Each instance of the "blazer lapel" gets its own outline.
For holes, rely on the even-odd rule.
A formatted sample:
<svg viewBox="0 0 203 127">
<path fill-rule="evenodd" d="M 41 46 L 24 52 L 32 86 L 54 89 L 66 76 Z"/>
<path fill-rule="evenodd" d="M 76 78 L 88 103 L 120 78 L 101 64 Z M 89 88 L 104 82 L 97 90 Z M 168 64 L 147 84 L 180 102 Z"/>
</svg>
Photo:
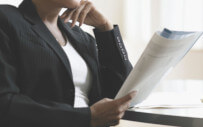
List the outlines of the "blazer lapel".
<svg viewBox="0 0 203 127">
<path fill-rule="evenodd" d="M 59 21 L 59 27 L 61 27 L 68 37 L 68 38 L 70 42 L 77 51 L 83 58 L 87 64 L 92 73 L 93 77 L 96 78 L 93 76 L 97 75 L 97 64 L 96 60 L 92 57 L 91 57 L 90 53 L 91 53 L 87 46 L 88 46 L 86 41 L 88 41 L 81 35 L 82 34 L 78 32 L 71 29 L 70 24 L 65 24 L 60 18 Z"/>
<path fill-rule="evenodd" d="M 41 24 L 34 25 L 32 28 L 36 33 L 37 34 L 44 40 L 58 56 L 61 60 L 63 63 L 65 67 L 68 72 L 68 73 L 71 77 L 72 79 L 72 73 L 69 61 L 66 54 L 65 53 L 60 45 L 56 40 L 49 30 L 48 29 L 44 24 L 40 23 Z"/>
<path fill-rule="evenodd" d="M 68 59 L 65 53 L 60 45 L 56 40 L 54 37 L 43 22 L 37 13 L 35 7 L 31 1 L 32 0 L 24 0 L 22 4 L 21 4 L 19 8 L 24 15 L 25 18 L 32 24 L 32 28 L 38 36 L 40 36 L 50 47 L 56 54 L 60 59 L 64 65 L 68 73 L 72 80 L 72 74 L 70 64 Z"/>
<path fill-rule="evenodd" d="M 73 82 L 73 80 L 72 73 L 69 61 L 66 54 L 65 53 L 62 48 L 51 33 L 41 19 L 38 14 L 35 7 L 32 2 L 31 0 L 25 0 L 20 6 L 19 8 L 24 15 L 24 16 L 32 25 L 33 23 L 32 28 L 35 32 L 39 36 L 46 42 L 57 55 L 61 60 L 65 67 Z M 83 58 L 85 60 L 91 71 L 94 78 L 96 78 L 94 76 L 97 75 L 97 65 L 96 60 L 89 54 L 91 53 L 88 48 L 86 43 L 86 39 L 78 32 L 74 30 L 72 30 L 68 24 L 65 24 L 59 17 L 58 22 L 58 24 L 61 30 L 63 30 L 67 36 L 70 42 L 77 51 Z"/>
<path fill-rule="evenodd" d="M 83 58 L 87 64 L 92 74 L 92 79 L 93 77 L 92 84 L 93 84 L 90 90 L 89 94 L 89 98 L 90 98 L 95 101 L 93 101 L 93 102 L 97 101 L 101 95 L 101 88 L 99 84 L 99 77 L 98 71 L 99 73 L 98 67 L 99 69 L 98 64 L 96 58 L 93 58 L 91 54 L 91 50 L 89 50 L 87 46 L 88 46 L 85 37 L 81 35 L 82 34 L 78 32 L 73 30 L 70 28 L 70 24 L 64 24 L 59 18 L 59 26 L 62 25 L 63 25 L 62 27 L 64 30 L 69 39 L 70 42 L 73 46 Z M 91 98 L 92 97 L 94 98 Z"/>
</svg>

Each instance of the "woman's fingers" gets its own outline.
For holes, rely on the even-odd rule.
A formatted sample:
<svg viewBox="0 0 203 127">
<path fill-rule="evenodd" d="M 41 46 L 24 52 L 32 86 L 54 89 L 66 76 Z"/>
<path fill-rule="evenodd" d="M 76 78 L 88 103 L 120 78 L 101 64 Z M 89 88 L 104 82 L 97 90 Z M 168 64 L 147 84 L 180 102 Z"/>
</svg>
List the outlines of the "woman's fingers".
<svg viewBox="0 0 203 127">
<path fill-rule="evenodd" d="M 66 24 L 71 18 L 73 14 L 76 9 L 68 9 L 59 17 L 63 19 Z"/>
<path fill-rule="evenodd" d="M 109 126 L 115 126 L 119 124 L 120 122 L 120 120 L 115 120 L 117 121 L 114 121 L 110 123 L 109 122 Z"/>
<path fill-rule="evenodd" d="M 120 114 L 126 111 L 129 107 L 131 100 L 135 97 L 136 93 L 134 90 L 133 92 L 132 92 L 121 98 L 116 100 L 114 100 L 114 102 L 116 106 L 116 108 L 115 109 L 117 114 Z"/>
<path fill-rule="evenodd" d="M 75 10 L 68 10 L 70 11 L 66 12 L 66 14 L 63 19 L 64 19 L 64 22 L 67 23 L 71 18 Z"/>
<path fill-rule="evenodd" d="M 92 7 L 92 4 L 91 3 L 87 3 L 85 7 L 83 8 L 82 12 L 81 12 L 78 20 L 80 24 L 79 23 L 79 27 L 80 25 L 81 27 L 84 22 L 87 15 L 90 11 Z"/>
<path fill-rule="evenodd" d="M 122 117 L 123 117 L 125 112 L 129 107 L 131 100 L 135 97 L 136 93 L 134 90 L 133 92 L 132 92 L 121 98 L 113 101 L 114 105 L 115 105 L 114 107 L 114 111 L 112 113 L 114 114 L 111 114 L 111 118 L 108 120 L 110 120 L 109 122 L 111 126 L 117 125 Z M 118 122 L 115 122 L 116 121 Z"/>
<path fill-rule="evenodd" d="M 109 125 L 112 126 L 118 125 L 120 121 L 120 119 L 124 116 L 125 112 L 122 112 L 117 115 L 112 117 L 111 120 L 110 122 L 109 120 Z"/>
<path fill-rule="evenodd" d="M 80 6 L 77 8 L 73 10 L 67 9 L 61 16 L 62 20 L 63 18 L 65 23 L 69 21 L 70 20 L 72 20 L 71 27 L 74 27 L 77 21 L 81 24 L 78 25 L 81 26 L 85 21 L 86 17 L 91 10 L 92 6 L 92 3 L 91 2 L 82 0 Z"/>
<path fill-rule="evenodd" d="M 125 96 L 121 98 L 116 100 L 118 104 L 119 103 L 120 105 L 124 104 L 124 105 L 129 102 L 135 97 L 136 93 L 136 91 L 133 91 L 131 92 Z"/>
<path fill-rule="evenodd" d="M 68 9 L 59 17 L 64 18 L 65 18 L 65 17 L 69 11 L 69 9 Z"/>
<path fill-rule="evenodd" d="M 86 3 L 82 1 L 81 2 L 81 6 L 78 8 L 76 10 L 73 14 L 71 20 L 72 18 L 72 22 L 71 27 L 74 27 L 76 23 L 77 22 L 80 15 L 80 14 L 85 7 Z"/>
<path fill-rule="evenodd" d="M 94 127 L 110 125 L 116 125 L 118 124 L 120 120 L 123 116 L 130 103 L 130 100 L 135 96 L 135 92 L 131 92 L 133 93 L 130 93 L 124 97 L 116 100 L 112 100 L 107 98 L 103 99 L 98 102 L 94 104 L 90 107 L 91 113 L 91 126 Z"/>
</svg>

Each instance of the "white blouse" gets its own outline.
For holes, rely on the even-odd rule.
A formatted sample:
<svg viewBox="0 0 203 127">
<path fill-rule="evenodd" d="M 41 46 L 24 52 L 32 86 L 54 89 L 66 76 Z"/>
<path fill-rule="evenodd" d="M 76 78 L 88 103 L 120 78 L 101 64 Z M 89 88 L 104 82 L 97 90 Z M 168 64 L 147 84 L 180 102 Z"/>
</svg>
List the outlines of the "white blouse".
<svg viewBox="0 0 203 127">
<path fill-rule="evenodd" d="M 88 93 L 89 91 L 91 86 L 92 76 L 90 71 L 89 68 L 84 60 L 80 55 L 75 49 L 69 41 L 66 42 L 68 43 L 64 46 L 62 46 L 69 60 L 72 72 L 74 85 L 75 85 L 75 96 L 74 107 L 88 107 L 89 101 L 88 97 Z"/>
</svg>

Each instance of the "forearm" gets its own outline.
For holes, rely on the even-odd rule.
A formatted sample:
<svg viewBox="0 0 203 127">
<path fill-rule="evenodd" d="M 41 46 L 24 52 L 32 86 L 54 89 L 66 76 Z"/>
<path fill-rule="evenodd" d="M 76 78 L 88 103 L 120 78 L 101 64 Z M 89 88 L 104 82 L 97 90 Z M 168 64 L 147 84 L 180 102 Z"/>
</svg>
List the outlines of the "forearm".
<svg viewBox="0 0 203 127">
<path fill-rule="evenodd" d="M 124 45 L 118 26 L 114 26 L 114 29 L 113 29 L 109 31 L 101 32 L 100 30 L 96 29 L 94 31 L 97 42 L 98 51 L 98 55 L 100 66 L 101 79 L 103 92 L 103 97 L 115 98 L 114 97 L 120 88 L 128 75 L 132 69 L 132 66 L 128 58 L 127 52 Z"/>
<path fill-rule="evenodd" d="M 104 66 L 112 67 L 116 69 L 117 70 L 124 69 L 128 74 L 130 70 L 131 72 L 132 66 L 128 58 L 128 55 L 123 42 L 122 37 L 120 33 L 119 27 L 116 25 L 113 26 L 115 27 L 111 30 L 107 31 L 103 31 L 103 32 L 98 29 L 94 29 L 94 31 L 98 47 L 98 54 L 100 62 L 101 65 Z"/>
<path fill-rule="evenodd" d="M 97 29 L 101 31 L 102 32 L 109 31 L 114 29 L 113 24 L 108 21 L 106 21 L 105 24 L 95 27 Z"/>
</svg>

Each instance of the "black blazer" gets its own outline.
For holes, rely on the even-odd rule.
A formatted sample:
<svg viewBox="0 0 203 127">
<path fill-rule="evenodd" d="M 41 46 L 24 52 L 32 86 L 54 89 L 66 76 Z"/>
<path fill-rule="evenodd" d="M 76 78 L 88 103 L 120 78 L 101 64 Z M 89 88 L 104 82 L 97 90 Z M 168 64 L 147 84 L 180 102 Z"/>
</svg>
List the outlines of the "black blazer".
<svg viewBox="0 0 203 127">
<path fill-rule="evenodd" d="M 91 115 L 90 108 L 73 108 L 74 100 L 74 87 L 70 65 L 66 54 L 42 21 L 39 16 L 31 0 L 25 0 L 18 8 L 7 5 L 0 5 L 0 126 L 3 127 L 88 127 L 90 124 Z M 114 29 L 110 31 L 104 32 L 94 29 L 96 40 L 77 26 L 71 29 L 69 23 L 65 25 L 62 20 L 58 19 L 58 25 L 62 31 L 66 34 L 74 47 L 84 59 L 88 65 L 93 75 L 92 87 L 89 94 L 90 106 L 101 98 L 106 97 L 113 98 L 120 88 L 132 68 L 127 55 L 119 30 L 118 26 L 114 26 Z"/>
</svg>

